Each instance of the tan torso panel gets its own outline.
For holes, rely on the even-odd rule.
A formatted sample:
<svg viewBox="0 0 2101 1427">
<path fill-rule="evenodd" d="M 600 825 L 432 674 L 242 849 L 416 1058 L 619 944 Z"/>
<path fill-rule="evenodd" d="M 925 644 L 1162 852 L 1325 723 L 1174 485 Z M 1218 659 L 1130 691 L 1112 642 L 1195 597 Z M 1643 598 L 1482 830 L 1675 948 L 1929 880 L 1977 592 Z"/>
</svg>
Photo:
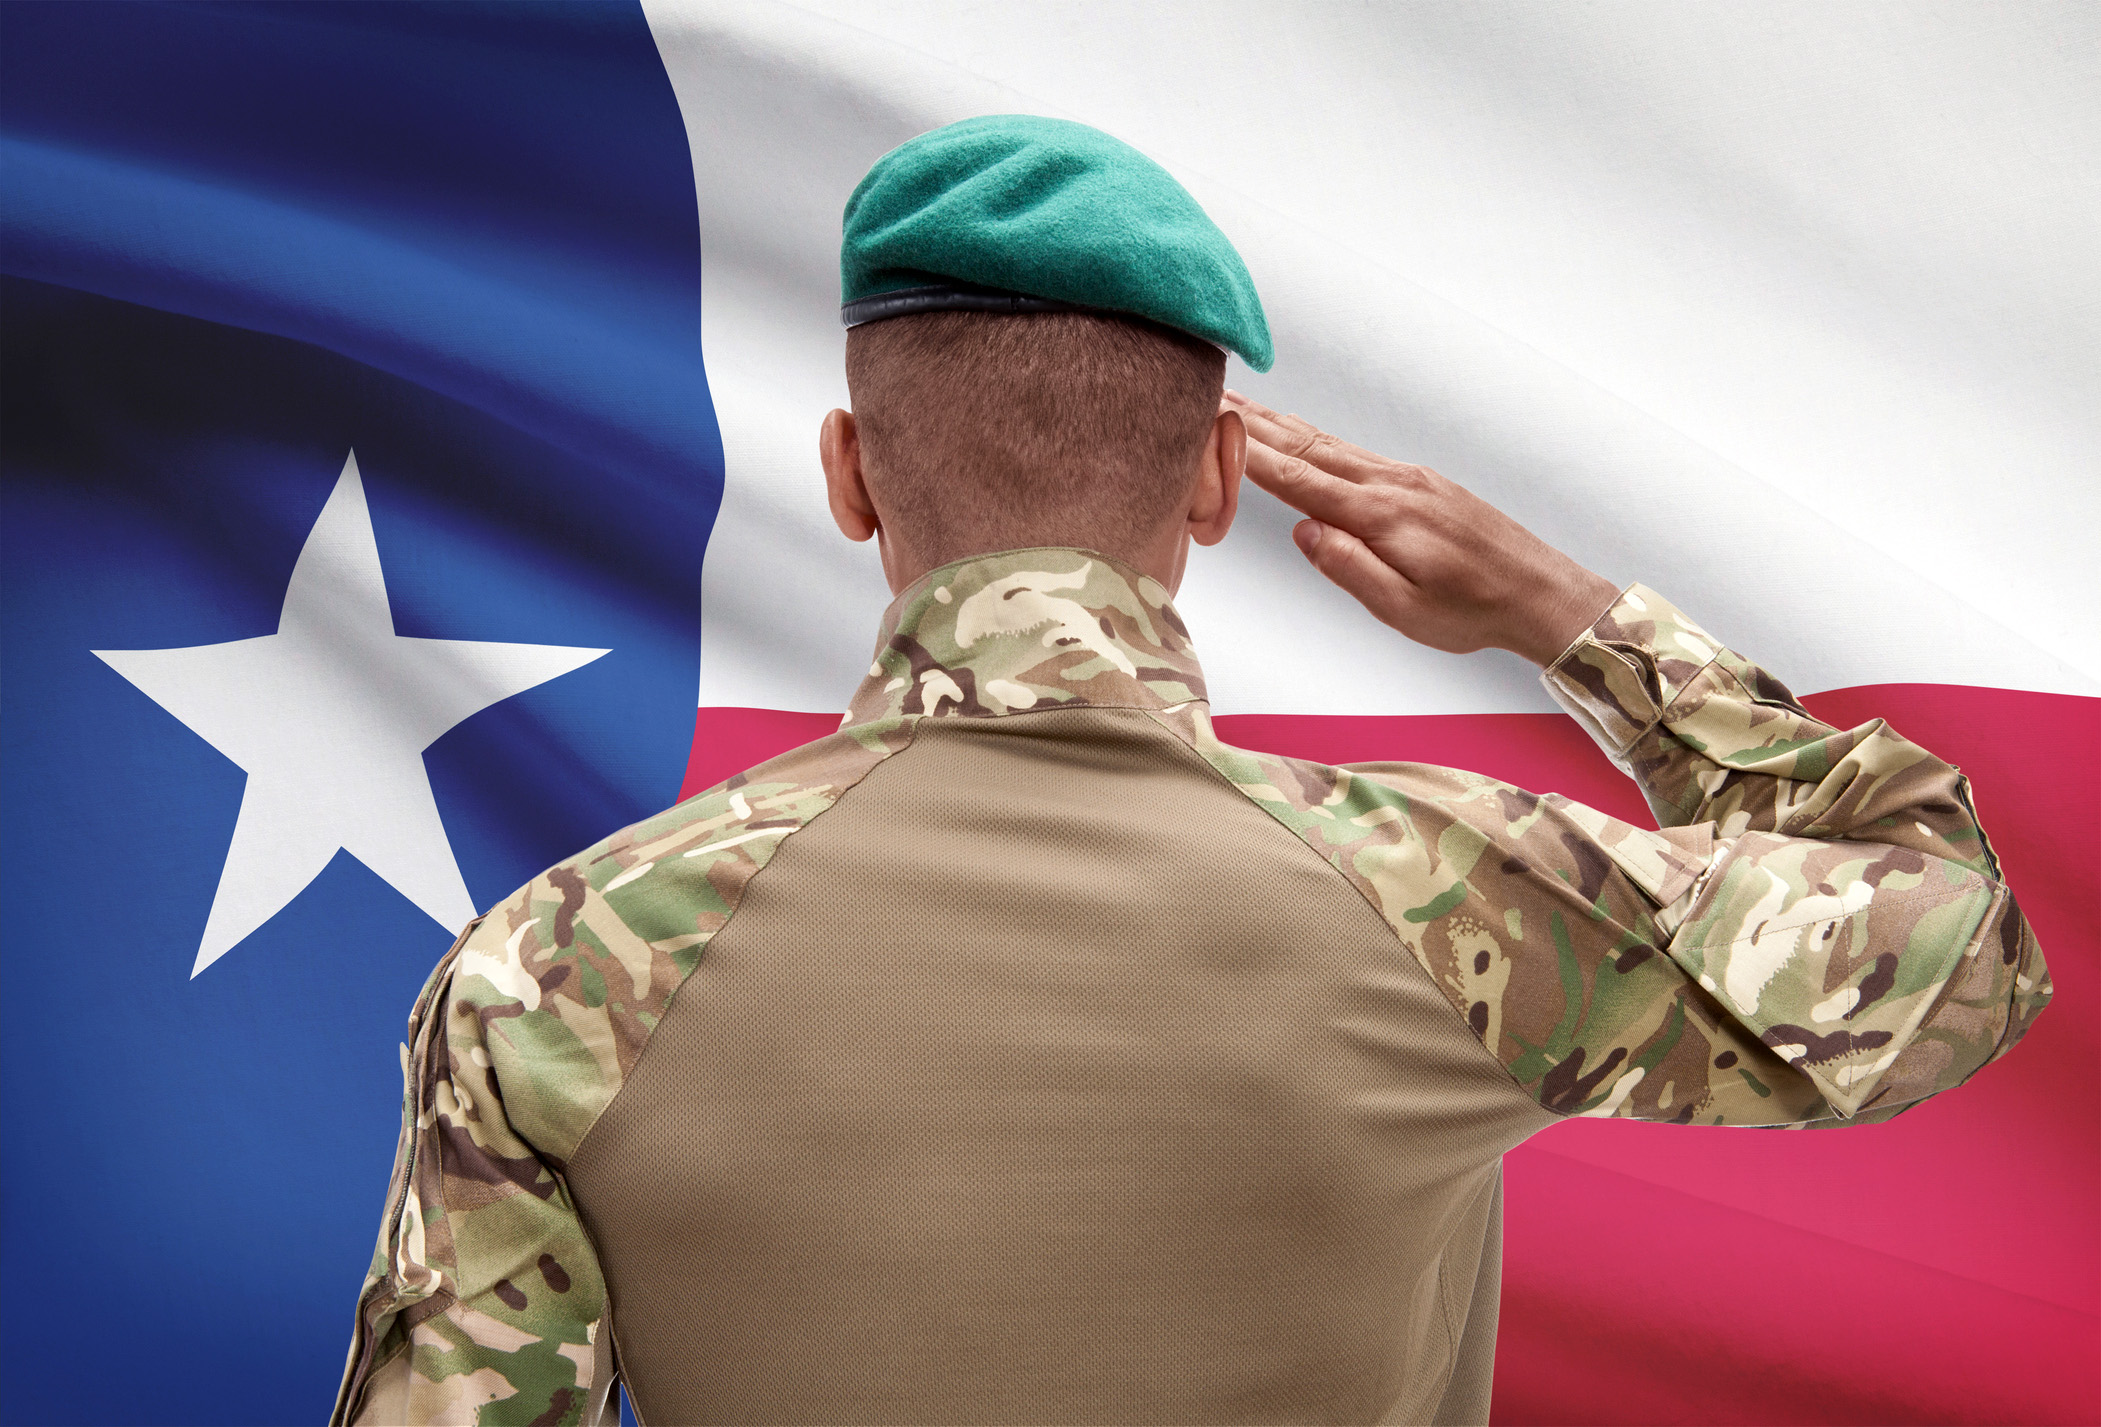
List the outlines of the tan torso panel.
<svg viewBox="0 0 2101 1427">
<path fill-rule="evenodd" d="M 1555 1118 L 1517 1088 L 1351 884 L 1139 710 L 1075 709 L 922 723 L 913 741 L 780 850 L 674 1000 L 631 1077 L 569 1165 L 568 1177 L 607 1272 L 624 1372 L 646 1422 L 1465 1421 L 1486 1418 L 1499 1272 L 1500 1154 Z"/>
</svg>

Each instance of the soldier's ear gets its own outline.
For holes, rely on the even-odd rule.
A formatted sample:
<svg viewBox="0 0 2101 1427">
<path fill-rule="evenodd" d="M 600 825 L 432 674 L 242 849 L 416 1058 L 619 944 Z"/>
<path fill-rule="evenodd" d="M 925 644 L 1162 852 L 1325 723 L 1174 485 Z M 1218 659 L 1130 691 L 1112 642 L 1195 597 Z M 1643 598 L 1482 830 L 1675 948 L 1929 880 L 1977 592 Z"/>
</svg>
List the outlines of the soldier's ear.
<svg viewBox="0 0 2101 1427">
<path fill-rule="evenodd" d="M 1228 532 L 1237 514 L 1238 494 L 1246 468 L 1247 441 L 1245 424 L 1237 411 L 1223 408 L 1216 416 L 1202 457 L 1187 516 L 1188 535 L 1198 545 L 1209 546 L 1219 543 Z"/>
<path fill-rule="evenodd" d="M 824 417 L 819 434 L 819 453 L 826 480 L 829 506 L 838 527 L 848 539 L 859 543 L 870 539 L 880 528 L 880 521 L 866 485 L 856 424 L 851 412 L 835 408 Z"/>
</svg>

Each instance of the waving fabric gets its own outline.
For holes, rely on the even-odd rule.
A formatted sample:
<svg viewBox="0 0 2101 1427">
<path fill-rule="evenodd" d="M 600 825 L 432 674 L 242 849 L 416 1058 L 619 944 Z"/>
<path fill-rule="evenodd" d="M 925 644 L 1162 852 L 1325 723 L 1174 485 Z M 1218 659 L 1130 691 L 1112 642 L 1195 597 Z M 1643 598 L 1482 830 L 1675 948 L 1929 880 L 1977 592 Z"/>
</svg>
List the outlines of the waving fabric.
<svg viewBox="0 0 2101 1427">
<path fill-rule="evenodd" d="M 839 209 L 875 157 L 925 129 L 979 113 L 1030 113 L 1094 123 L 1157 158 L 1244 255 L 1271 319 L 1276 366 L 1229 382 L 1373 448 L 1436 466 L 1620 583 L 1652 586 L 1847 728 L 1878 718 L 1962 768 L 2059 989 L 2032 1036 L 1966 1087 L 1888 1123 L 1813 1135 L 1598 1121 L 1556 1126 L 1511 1155 L 1496 1421 L 2088 1422 L 2101 1415 L 2101 1125 L 2083 1096 L 2101 1045 L 2095 906 L 2101 903 L 2101 601 L 2092 559 L 2101 437 L 2101 20 L 2081 4 L 1192 5 L 643 3 L 7 6 L 0 16 L 1 575 L 8 679 L 0 690 L 0 957 L 13 1014 L 0 1046 L 0 1418 L 22 1422 L 293 1421 L 326 1413 L 386 1188 L 402 1085 L 395 1047 L 421 984 L 472 913 L 606 832 L 839 723 L 888 598 L 873 553 L 832 530 L 814 464 L 816 421 L 845 400 L 837 310 Z M 1196 557 L 1178 603 L 1203 651 L 1222 738 L 1328 764 L 1403 759 L 1470 767 L 1652 827 L 1641 800 L 1513 657 L 1445 657 L 1388 632 L 1303 566 L 1283 507 L 1252 491 L 1233 537 Z"/>
</svg>

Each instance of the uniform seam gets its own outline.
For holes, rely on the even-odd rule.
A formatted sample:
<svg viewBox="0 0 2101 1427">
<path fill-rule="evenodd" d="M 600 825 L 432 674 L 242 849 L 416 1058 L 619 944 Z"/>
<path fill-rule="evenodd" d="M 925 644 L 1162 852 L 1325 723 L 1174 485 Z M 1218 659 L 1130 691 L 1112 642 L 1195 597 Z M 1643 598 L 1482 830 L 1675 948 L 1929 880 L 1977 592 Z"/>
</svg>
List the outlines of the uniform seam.
<svg viewBox="0 0 2101 1427">
<path fill-rule="evenodd" d="M 1746 686 L 1734 670 L 1723 664 L 1719 651 L 1701 664 L 1660 706 L 1652 727 L 1659 725 L 1668 728 L 1675 718 L 1680 721 L 1698 712 L 1707 702 L 1705 695 L 1688 706 L 1688 702 L 1703 682 L 1726 679 L 1743 694 L 1747 702 L 1769 705 L 1771 701 L 1762 699 Z M 1659 681 L 1664 677 L 1660 664 L 1663 651 L 1647 644 L 1637 645 L 1646 656 L 1643 662 L 1656 671 Z"/>
<path fill-rule="evenodd" d="M 2008 887 L 2002 882 L 1993 903 L 1988 909 L 1970 945 L 1965 947 L 1965 957 L 1969 956 L 1973 946 L 1979 954 L 1984 954 L 1984 939 L 1989 931 L 2007 913 L 2009 905 L 2013 906 L 2015 915 L 2021 915 Z M 1979 1070 L 1999 1058 L 2007 1046 L 2018 1018 L 2014 1004 L 2009 1003 L 2001 1026 L 1990 1053 L 1978 1066 Z M 2017 988 L 2021 967 L 2026 961 L 2025 946 L 2017 951 L 2014 967 Z"/>
<path fill-rule="evenodd" d="M 390 1351 L 374 1357 L 370 1362 L 360 1365 L 363 1369 L 353 1395 L 343 1407 L 342 1422 L 353 1423 L 363 1408 L 370 1393 L 372 1382 L 384 1368 L 392 1363 L 406 1351 L 413 1351 L 413 1345 L 404 1334 L 403 1340 Z"/>
<path fill-rule="evenodd" d="M 799 835 L 843 803 L 877 769 L 910 752 L 916 744 L 919 723 L 927 716 L 917 715 L 903 722 L 904 746 L 883 753 L 838 793 L 832 802 L 784 836 L 764 865 L 755 870 L 739 891 L 737 901 L 723 921 L 709 937 L 694 964 L 671 993 L 636 1058 L 617 1089 L 596 1114 L 563 1163 L 566 1169 L 581 1159 L 610 1111 L 636 1082 L 665 1022 L 669 1019 L 694 976 L 707 961 L 707 951 L 729 929 L 745 906 L 756 882 L 779 861 L 782 852 Z M 572 1207 L 579 1204 L 572 1194 Z"/>
<path fill-rule="evenodd" d="M 1973 965 L 1980 956 L 1987 955 L 1986 938 L 2012 901 L 2010 889 L 2001 882 L 1971 935 L 1965 942 L 1950 973 L 1935 1000 L 1920 1018 L 1914 1039 L 1954 997 L 1956 976 L 1964 965 Z M 1998 1057 L 2016 1021 L 2015 1010 L 2010 1001 L 2004 1006 L 2004 1015 L 1990 1050 L 1955 1088 L 1969 1080 Z M 2014 973 L 2018 978 L 2019 969 L 2017 964 Z"/>
<path fill-rule="evenodd" d="M 488 915 L 484 912 L 469 920 L 431 972 L 413 1005 L 408 1024 L 410 1044 L 404 1043 L 404 1123 L 398 1155 L 399 1181 L 390 1181 L 380 1240 L 387 1251 L 388 1268 L 380 1281 L 388 1307 L 379 1316 L 394 1315 L 406 1331 L 402 1342 L 412 1350 L 409 1336 L 418 1325 L 459 1302 L 455 1290 L 442 1286 L 424 1297 L 403 1305 L 397 1280 L 399 1231 L 419 1166 L 415 1125 L 424 1112 L 423 1095 L 432 1040 L 444 1035 L 444 1021 L 451 1004 L 452 980 L 462 948 Z M 369 1393 L 372 1380 L 384 1366 L 400 1356 L 402 1349 L 381 1353 L 368 1343 L 365 1354 L 348 1365 L 337 1398 L 345 1422 L 353 1421 Z M 442 1180 L 444 1160 L 442 1137 L 435 1137 L 427 1151 Z M 356 1334 L 369 1335 L 368 1300 L 360 1295 Z M 453 1282 L 458 1283 L 457 1243 L 447 1264 L 433 1254 L 431 1269 L 450 1268 Z"/>
<path fill-rule="evenodd" d="M 576 1219 L 577 1226 L 598 1272 L 602 1292 L 599 1328 L 606 1341 L 607 1370 L 612 1382 L 605 1401 L 616 1404 L 615 1394 L 621 1378 L 617 1342 L 613 1331 L 614 1309 L 612 1290 L 604 1272 L 604 1257 L 589 1226 L 586 1222 L 570 1183 L 565 1160 L 561 1169 L 550 1168 Z M 595 1378 L 598 1357 L 595 1339 L 590 1345 L 593 1349 L 594 1379 L 584 1398 L 586 1409 L 602 1385 Z M 617 1405 L 613 1417 L 618 1421 Z"/>
<path fill-rule="evenodd" d="M 911 720 L 941 724 L 955 723 L 966 725 L 1028 718 L 1032 716 L 1082 712 L 1135 712 L 1151 717 L 1196 701 L 1147 703 L 1103 702 L 1075 700 L 1070 702 L 1044 704 L 1028 708 L 1017 708 L 996 712 L 966 712 L 959 710 L 908 715 Z"/>
<path fill-rule="evenodd" d="M 608 1305 L 606 1321 L 606 1331 L 612 1347 L 616 1370 L 614 1378 L 616 1394 L 625 1394 L 628 1410 L 640 1427 L 648 1427 L 649 1420 L 641 1408 L 638 1396 L 619 1364 L 623 1356 L 617 1340 L 617 1330 L 610 1307 L 610 1288 L 608 1288 Z M 613 1414 L 616 1423 L 620 1417 L 617 1408 L 617 1398 L 613 1398 L 616 1408 Z M 603 1277 L 603 1265 L 601 1260 L 601 1277 Z"/>
<path fill-rule="evenodd" d="M 1980 847 L 1988 877 L 2004 886 L 2005 880 L 2001 863 L 1975 808 L 1974 793 L 1969 779 L 1959 768 L 1949 765 L 1955 774 L 1955 794 L 1978 836 Z"/>
<path fill-rule="evenodd" d="M 1620 663 L 1633 677 L 1638 686 L 1646 687 L 1648 674 L 1654 673 L 1661 698 L 1651 701 L 1654 709 L 1641 721 L 1625 717 L 1632 730 L 1624 741 L 1613 739 L 1616 747 L 1608 751 L 1608 756 L 1616 760 L 1624 758 L 1641 740 L 1666 723 L 1672 697 L 1653 658 L 1641 659 L 1629 653 L 1624 646 L 1605 642 L 1586 633 L 1572 649 L 1582 647 L 1585 639 L 1594 648 Z M 1549 694 L 1556 695 L 1566 690 L 1569 698 L 1580 705 L 1583 688 L 1574 678 L 1565 674 L 1549 677 Z M 1587 727 L 1604 733 L 1604 726 L 1593 714 L 1579 720 Z M 1624 718 L 1627 713 L 1624 706 L 1614 705 Z"/>
<path fill-rule="evenodd" d="M 1402 938 L 1386 915 L 1350 876 L 1314 850 L 1307 840 L 1228 777 L 1172 727 L 1148 710 L 1152 723 L 1213 778 L 1227 786 L 1236 796 L 1265 816 L 1271 825 L 1310 855 L 1372 913 L 1378 924 L 1394 943 L 1404 961 L 1424 974 L 1441 1003 L 1452 1009 L 1469 1042 L 1476 1046 L 1518 1095 L 1558 1121 L 1570 1118 L 1572 1113 L 1552 1109 L 1530 1094 L 1466 1019 L 1464 1013 Z M 1317 765 L 1332 768 L 1336 765 Z"/>
</svg>

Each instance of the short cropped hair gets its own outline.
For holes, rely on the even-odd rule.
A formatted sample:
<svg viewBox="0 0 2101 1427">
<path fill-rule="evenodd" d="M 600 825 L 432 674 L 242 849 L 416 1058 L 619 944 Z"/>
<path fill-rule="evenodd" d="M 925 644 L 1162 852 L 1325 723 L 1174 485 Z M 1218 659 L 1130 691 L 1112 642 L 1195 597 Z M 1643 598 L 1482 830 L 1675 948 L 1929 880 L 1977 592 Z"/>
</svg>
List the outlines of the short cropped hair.
<svg viewBox="0 0 2101 1427">
<path fill-rule="evenodd" d="M 904 543 L 933 566 L 994 550 L 1039 545 L 1077 545 L 1121 556 L 1153 537 L 1190 492 L 1223 390 L 1225 354 L 1204 341 L 1147 322 L 1086 313 L 993 314 L 943 310 L 858 325 L 847 333 L 846 368 L 867 481 Z"/>
</svg>

